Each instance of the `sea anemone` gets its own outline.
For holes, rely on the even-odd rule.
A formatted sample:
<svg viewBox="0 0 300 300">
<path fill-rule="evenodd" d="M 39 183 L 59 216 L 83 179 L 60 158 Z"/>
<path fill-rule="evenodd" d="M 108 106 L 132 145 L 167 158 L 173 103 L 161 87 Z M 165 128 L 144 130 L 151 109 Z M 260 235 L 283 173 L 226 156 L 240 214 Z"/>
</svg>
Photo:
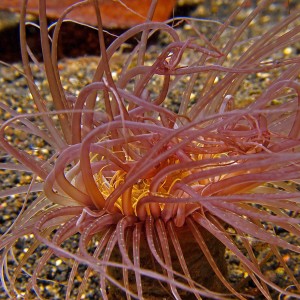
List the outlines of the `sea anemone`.
<svg viewBox="0 0 300 300">
<path fill-rule="evenodd" d="M 137 298 L 154 299 L 248 298 L 254 290 L 266 299 L 273 299 L 275 294 L 299 296 L 300 287 L 295 268 L 285 257 L 300 254 L 299 237 L 300 129 L 300 85 L 299 81 L 300 59 L 295 54 L 285 58 L 284 49 L 300 45 L 299 11 L 291 11 L 289 15 L 257 36 L 249 37 L 246 32 L 272 1 L 262 1 L 239 23 L 238 18 L 247 1 L 234 11 L 224 23 L 211 22 L 218 30 L 211 36 L 205 36 L 198 28 L 199 20 L 182 18 L 163 23 L 150 21 L 156 4 L 154 0 L 144 23 L 133 27 L 117 37 L 111 45 L 106 47 L 100 12 L 96 1 L 83 1 L 69 7 L 56 23 L 51 25 L 53 33 L 50 38 L 47 25 L 45 0 L 40 0 L 39 23 L 44 65 L 38 63 L 26 42 L 26 0 L 24 0 L 20 20 L 20 35 L 24 75 L 36 110 L 28 113 L 12 109 L 5 101 L 0 103 L 3 115 L 0 131 L 0 144 L 6 153 L 0 166 L 4 169 L 26 172 L 32 175 L 30 184 L 0 191 L 2 197 L 25 194 L 22 208 L 12 225 L 1 238 L 1 281 L 6 294 L 12 298 L 83 298 L 89 293 L 98 292 L 103 299 Z M 97 19 L 101 56 L 92 80 L 74 95 L 64 90 L 60 76 L 57 55 L 59 33 L 68 13 L 84 3 L 93 5 Z M 244 269 L 244 283 L 237 285 L 232 283 L 226 270 L 225 249 Z M 45 73 L 52 101 L 45 100 L 35 79 L 31 60 Z M 16 132 L 21 132 L 25 140 L 46 145 L 50 155 L 39 155 L 29 149 L 30 143 L 18 143 L 12 138 Z M 286 280 L 286 287 L 279 284 L 267 274 L 265 266 L 271 261 L 280 266 Z M 121 67 L 114 66 L 114 58 L 132 37 L 139 41 L 126 56 Z M 159 33 L 165 43 L 163 47 L 147 47 L 149 39 Z M 48 267 L 64 265 L 67 280 L 61 283 L 57 272 Z M 180 33 L 175 27 L 183 23 L 190 29 L 189 37 Z M 251 94 L 251 82 L 260 88 Z M 248 280 L 256 289 L 244 288 Z"/>
</svg>

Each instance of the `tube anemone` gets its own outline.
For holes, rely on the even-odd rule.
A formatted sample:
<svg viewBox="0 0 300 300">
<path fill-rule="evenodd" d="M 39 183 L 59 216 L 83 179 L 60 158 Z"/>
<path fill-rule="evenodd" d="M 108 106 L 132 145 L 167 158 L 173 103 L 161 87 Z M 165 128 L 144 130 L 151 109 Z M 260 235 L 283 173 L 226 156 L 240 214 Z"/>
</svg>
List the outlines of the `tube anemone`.
<svg viewBox="0 0 300 300">
<path fill-rule="evenodd" d="M 275 294 L 299 297 L 300 284 L 295 269 L 286 259 L 286 253 L 295 260 L 300 254 L 299 238 L 300 128 L 299 114 L 300 92 L 299 74 L 300 60 L 297 56 L 286 57 L 282 54 L 286 47 L 295 47 L 300 43 L 299 23 L 300 11 L 293 11 L 285 18 L 261 34 L 248 40 L 245 35 L 251 23 L 255 23 L 261 13 L 271 5 L 272 1 L 261 1 L 237 26 L 231 26 L 238 18 L 247 1 L 230 15 L 224 23 L 214 22 L 217 29 L 212 37 L 204 37 L 197 28 L 199 20 L 182 18 L 193 32 L 188 39 L 175 25 L 177 21 L 162 23 L 150 21 L 156 2 L 151 6 L 148 19 L 117 37 L 109 47 L 105 46 L 101 15 L 96 1 L 84 1 L 95 9 L 101 54 L 92 81 L 72 96 L 64 90 L 57 61 L 58 37 L 64 21 L 82 2 L 69 7 L 53 27 L 53 37 L 49 38 L 46 16 L 46 0 L 40 0 L 40 31 L 43 56 L 43 68 L 52 100 L 51 105 L 47 104 L 34 80 L 34 68 L 29 59 L 36 61 L 26 43 L 26 0 L 23 0 L 20 27 L 23 70 L 35 108 L 35 112 L 21 113 L 0 102 L 5 117 L 0 126 L 0 144 L 13 161 L 0 164 L 3 169 L 31 173 L 32 179 L 28 185 L 1 191 L 0 197 L 25 193 L 23 206 L 13 224 L 0 239 L 2 286 L 9 297 L 41 298 L 58 296 L 67 299 L 80 299 L 89 294 L 108 299 L 175 299 L 230 298 L 247 299 L 255 292 L 267 299 L 274 299 Z M 31 140 L 42 141 L 52 150 L 47 158 L 28 150 L 26 142 L 20 145 L 9 136 L 17 130 Z M 245 278 L 238 284 L 231 281 L 225 257 L 225 249 L 239 264 Z M 114 64 L 114 58 L 128 39 L 141 39 L 118 69 Z M 149 58 L 147 42 L 156 33 L 162 34 L 169 45 L 160 48 Z M 258 78 L 262 72 L 270 74 L 254 98 L 244 87 Z M 286 282 L 280 284 L 268 276 L 267 268 L 270 261 L 280 266 Z M 53 265 L 64 267 L 64 281 L 60 282 L 58 271 Z M 178 97 L 179 106 L 173 108 L 167 101 Z M 20 242 L 26 245 L 26 251 L 17 251 Z M 19 283 L 24 276 L 29 279 L 25 285 Z M 30 195 L 37 192 L 39 197 L 30 200 Z"/>
</svg>

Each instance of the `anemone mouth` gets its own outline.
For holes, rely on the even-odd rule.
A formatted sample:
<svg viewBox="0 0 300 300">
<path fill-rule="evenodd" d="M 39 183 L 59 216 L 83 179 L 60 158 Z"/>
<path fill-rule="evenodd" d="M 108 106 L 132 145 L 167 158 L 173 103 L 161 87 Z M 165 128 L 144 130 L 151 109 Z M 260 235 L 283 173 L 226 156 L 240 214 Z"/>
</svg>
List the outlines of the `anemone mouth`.
<svg viewBox="0 0 300 300">
<path fill-rule="evenodd" d="M 119 212 L 126 216 L 135 215 L 142 221 L 149 213 L 154 217 L 162 216 L 165 221 L 174 218 L 179 226 L 184 224 L 184 219 L 193 211 L 202 208 L 198 200 L 190 200 L 210 196 L 224 196 L 232 194 L 248 193 L 266 182 L 260 174 L 264 172 L 273 174 L 275 170 L 270 158 L 276 156 L 272 151 L 280 146 L 280 151 L 285 151 L 282 142 L 289 137 L 279 137 L 276 131 L 271 131 L 272 124 L 268 124 L 260 109 L 252 113 L 236 110 L 225 112 L 221 111 L 213 116 L 198 121 L 188 122 L 179 126 L 175 122 L 167 127 L 159 122 L 155 124 L 137 121 L 116 121 L 94 128 L 80 143 L 69 147 L 61 153 L 54 167 L 45 182 L 45 194 L 55 203 L 66 205 L 72 203 L 83 204 L 100 211 L 104 209 L 109 212 Z M 283 159 L 278 152 L 279 163 L 288 170 L 289 158 Z M 70 162 L 78 162 L 70 168 Z"/>
</svg>

